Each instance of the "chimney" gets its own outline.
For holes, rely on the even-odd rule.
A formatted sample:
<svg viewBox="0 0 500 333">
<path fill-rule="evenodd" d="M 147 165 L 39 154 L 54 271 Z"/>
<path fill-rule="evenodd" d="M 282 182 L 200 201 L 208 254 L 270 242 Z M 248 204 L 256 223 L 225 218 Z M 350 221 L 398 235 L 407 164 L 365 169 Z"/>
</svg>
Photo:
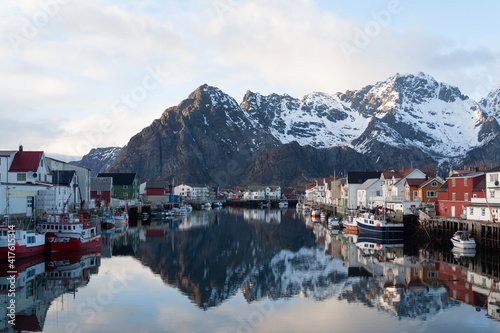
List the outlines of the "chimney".
<svg viewBox="0 0 500 333">
<path fill-rule="evenodd" d="M 21 144 L 19 147 L 19 151 L 23 151 L 23 147 Z"/>
<path fill-rule="evenodd" d="M 404 165 L 402 168 L 403 173 L 405 170 L 406 172 L 406 167 Z"/>
</svg>

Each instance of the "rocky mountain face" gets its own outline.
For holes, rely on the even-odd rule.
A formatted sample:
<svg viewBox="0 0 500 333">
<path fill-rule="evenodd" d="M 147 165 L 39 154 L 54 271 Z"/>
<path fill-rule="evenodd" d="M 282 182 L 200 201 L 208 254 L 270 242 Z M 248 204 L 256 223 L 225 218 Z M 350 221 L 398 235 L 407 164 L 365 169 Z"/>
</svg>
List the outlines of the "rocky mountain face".
<svg viewBox="0 0 500 333">
<path fill-rule="evenodd" d="M 172 179 L 192 184 L 235 185 L 241 184 L 252 164 L 263 152 L 278 145 L 280 142 L 248 115 L 235 100 L 214 87 L 203 85 L 177 106 L 167 109 L 160 119 L 155 120 L 152 124 L 133 137 L 108 171 L 113 172 L 137 172 L 141 180 Z"/>
<path fill-rule="evenodd" d="M 266 96 L 248 91 L 240 104 L 217 88 L 203 85 L 177 106 L 167 109 L 160 118 L 132 138 L 108 171 L 117 172 L 137 172 L 141 180 L 175 178 L 177 182 L 223 186 L 264 183 L 273 183 L 285 186 L 308 182 L 313 178 L 331 175 L 334 170 L 355 170 L 397 168 L 406 165 L 418 167 L 435 163 L 441 171 L 486 158 L 500 161 L 500 150 L 498 142 L 500 111 L 500 89 L 496 88 L 484 99 L 478 103 L 463 95 L 458 88 L 439 82 L 427 75 L 421 73 L 417 75 L 397 75 L 359 90 L 333 94 L 312 93 L 299 100 L 290 96 L 273 94 Z"/>
<path fill-rule="evenodd" d="M 121 147 L 110 147 L 106 148 L 95 148 L 93 149 L 79 161 L 70 162 L 71 164 L 87 168 L 91 170 L 91 177 L 97 177 L 97 174 L 104 172 L 108 169 L 115 160 L 123 148 Z"/>
</svg>

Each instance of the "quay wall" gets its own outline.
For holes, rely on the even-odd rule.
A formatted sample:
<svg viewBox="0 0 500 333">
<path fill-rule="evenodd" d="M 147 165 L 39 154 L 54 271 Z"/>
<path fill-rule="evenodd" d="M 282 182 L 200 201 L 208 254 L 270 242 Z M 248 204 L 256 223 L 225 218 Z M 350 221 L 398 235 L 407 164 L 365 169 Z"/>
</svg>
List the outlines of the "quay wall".
<svg viewBox="0 0 500 333">
<path fill-rule="evenodd" d="M 422 212 L 419 212 L 419 223 L 421 227 L 429 232 L 441 235 L 447 235 L 452 236 L 454 232 L 461 230 L 469 232 L 480 246 L 500 248 L 500 223 L 487 222 L 483 221 L 465 220 L 457 218 L 438 216 L 431 217 Z"/>
</svg>

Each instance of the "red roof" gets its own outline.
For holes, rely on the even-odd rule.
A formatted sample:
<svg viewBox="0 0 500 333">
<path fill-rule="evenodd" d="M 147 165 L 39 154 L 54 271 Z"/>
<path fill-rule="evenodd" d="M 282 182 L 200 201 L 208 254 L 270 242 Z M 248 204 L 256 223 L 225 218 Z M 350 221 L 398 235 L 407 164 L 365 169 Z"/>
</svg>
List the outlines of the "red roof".
<svg viewBox="0 0 500 333">
<path fill-rule="evenodd" d="M 42 151 L 18 151 L 15 156 L 10 167 L 9 172 L 26 172 L 30 171 L 37 172 L 43 153 Z"/>
<path fill-rule="evenodd" d="M 417 178 L 415 179 L 406 179 L 406 183 L 410 186 L 419 186 L 424 182 L 427 180 L 424 178 Z"/>
</svg>

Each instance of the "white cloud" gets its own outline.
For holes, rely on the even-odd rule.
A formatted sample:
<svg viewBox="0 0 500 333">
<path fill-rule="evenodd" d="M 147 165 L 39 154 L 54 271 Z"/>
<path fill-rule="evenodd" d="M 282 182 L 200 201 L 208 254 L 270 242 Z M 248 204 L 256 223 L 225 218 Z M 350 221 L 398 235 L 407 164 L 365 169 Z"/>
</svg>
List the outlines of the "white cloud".
<svg viewBox="0 0 500 333">
<path fill-rule="evenodd" d="M 128 139 L 161 115 L 164 109 L 177 104 L 201 84 L 206 83 L 217 86 L 240 101 L 247 88 L 262 93 L 289 93 L 298 97 L 313 91 L 335 92 L 361 88 L 395 74 L 425 72 L 462 89 L 464 93 L 477 98 L 484 96 L 500 77 L 499 55 L 490 44 L 499 38 L 495 31 L 477 31 L 478 40 L 463 40 L 442 31 L 423 28 L 415 16 L 416 5 L 402 2 L 401 9 L 379 24 L 378 30 L 372 14 L 374 6 L 355 9 L 359 16 L 339 17 L 340 11 L 328 11 L 320 1 L 305 0 L 177 1 L 70 1 L 48 12 L 37 2 L 6 0 L 1 3 L 0 30 L 0 70 L 1 108 L 9 111 L 2 115 L 15 135 L 28 127 L 44 126 L 45 119 L 58 119 L 57 130 L 51 130 L 51 136 L 42 136 L 49 131 L 40 129 L 37 143 L 53 153 L 65 153 L 62 143 L 75 146 L 81 141 L 82 133 L 95 130 L 95 121 L 113 118 L 113 102 L 141 87 L 149 68 L 159 68 L 168 75 L 163 82 L 127 111 L 130 117 L 115 124 L 115 132 L 107 134 L 98 146 L 125 145 Z M 26 20 L 33 22 L 37 14 L 46 12 L 48 18 L 16 53 L 8 37 L 12 32 L 22 36 Z M 2 131 L 0 138 L 6 150 L 17 140 L 8 136 L 9 131 Z M 341 47 L 343 43 L 354 45 L 358 50 L 347 59 Z M 356 45 L 358 31 L 371 35 L 366 45 Z M 389 2 L 382 2 L 377 12 L 389 10 Z M 434 17 L 445 15 L 444 11 L 434 13 Z M 79 134 L 72 132 L 75 127 L 81 130 Z M 438 24 L 427 19 L 427 25 Z M 23 134 L 29 140 L 34 136 Z M 327 5 L 331 8 L 344 5 Z"/>
</svg>

